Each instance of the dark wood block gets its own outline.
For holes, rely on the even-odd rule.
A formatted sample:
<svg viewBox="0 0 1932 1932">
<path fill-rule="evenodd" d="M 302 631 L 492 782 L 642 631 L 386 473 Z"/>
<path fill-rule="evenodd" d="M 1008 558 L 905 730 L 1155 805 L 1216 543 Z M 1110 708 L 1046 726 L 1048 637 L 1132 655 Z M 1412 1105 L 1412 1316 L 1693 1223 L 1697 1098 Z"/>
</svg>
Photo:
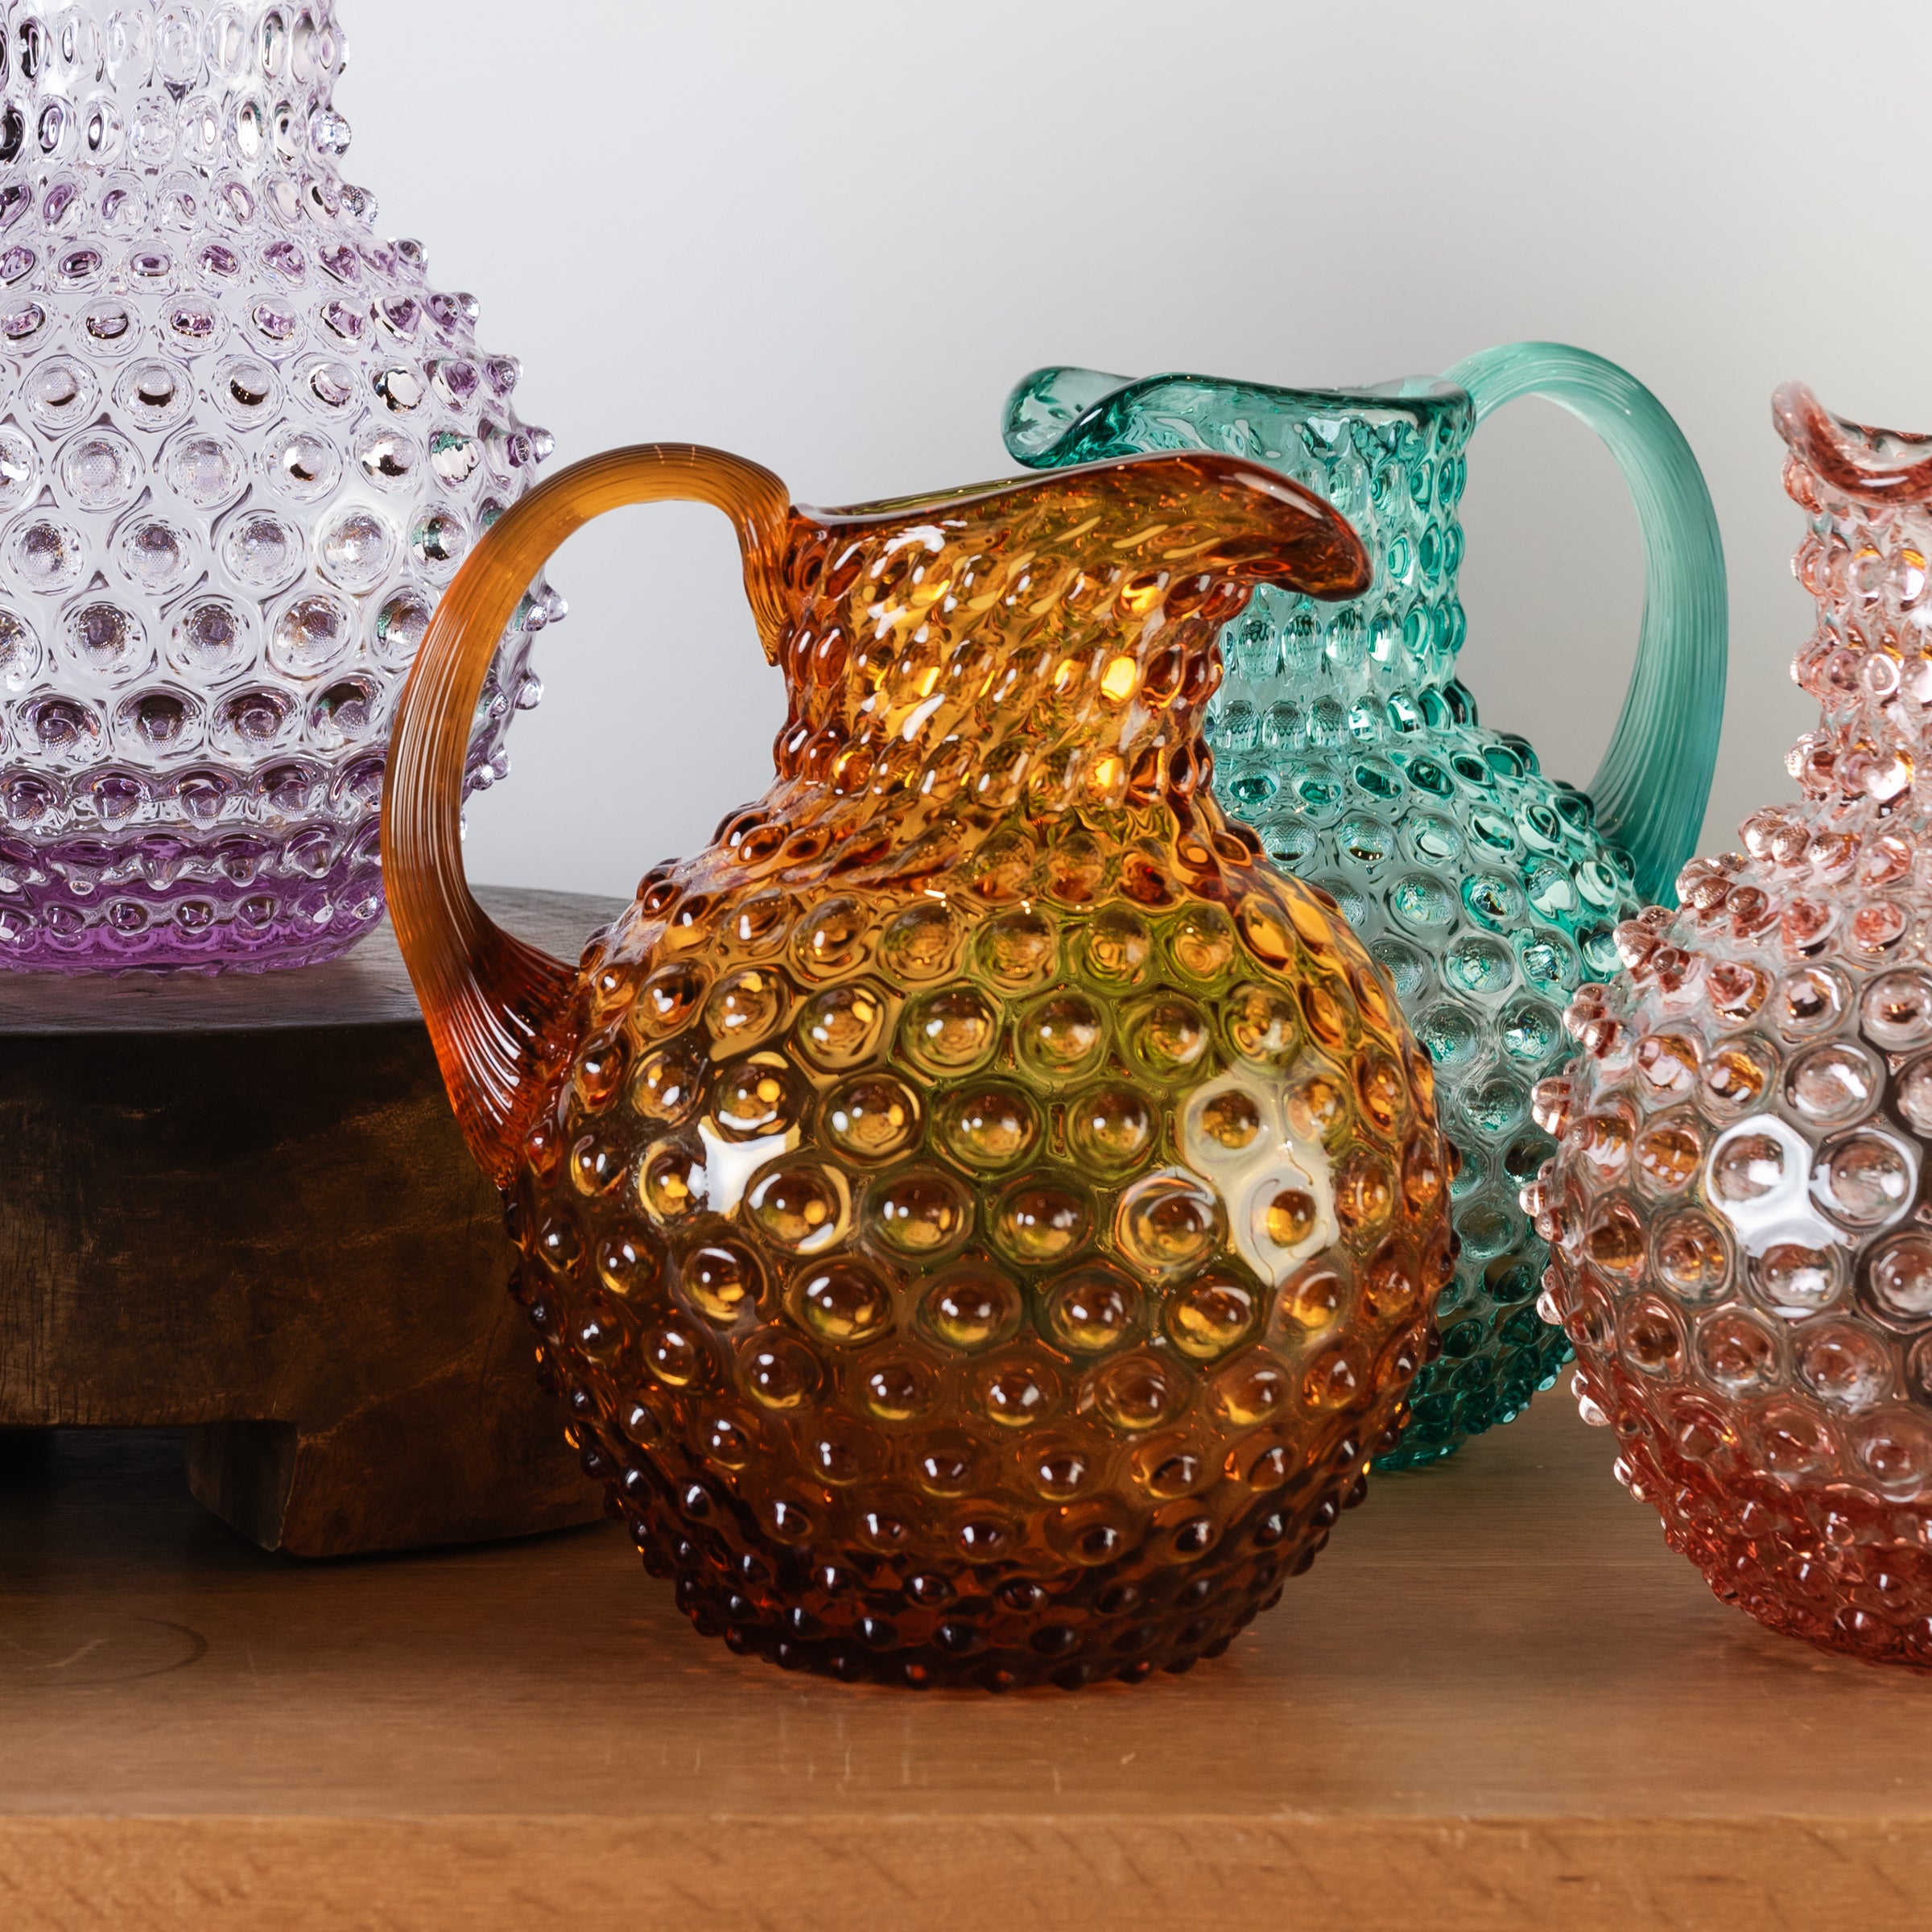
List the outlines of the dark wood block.
<svg viewBox="0 0 1932 1932">
<path fill-rule="evenodd" d="M 451 1115 L 418 1006 L 386 923 L 346 958 L 302 971 L 247 975 L 63 978 L 0 973 L 0 1426 L 171 1426 L 190 1430 L 189 1482 L 200 1501 L 264 1546 L 311 1558 L 517 1535 L 590 1519 L 601 1504 L 564 1442 L 554 1400 L 536 1385 L 528 1327 L 506 1292 L 511 1254 L 496 1193 L 475 1167 Z M 478 896 L 502 924 L 568 959 L 619 902 L 561 894 L 484 890 Z"/>
</svg>

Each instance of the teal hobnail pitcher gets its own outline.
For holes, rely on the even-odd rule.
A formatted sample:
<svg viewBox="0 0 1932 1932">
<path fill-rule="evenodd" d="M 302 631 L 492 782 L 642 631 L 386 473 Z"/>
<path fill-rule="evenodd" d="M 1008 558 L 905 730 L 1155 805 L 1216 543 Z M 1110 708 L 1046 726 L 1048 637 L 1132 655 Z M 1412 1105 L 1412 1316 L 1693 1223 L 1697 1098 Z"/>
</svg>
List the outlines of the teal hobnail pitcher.
<svg viewBox="0 0 1932 1932">
<path fill-rule="evenodd" d="M 1409 1430 L 1382 1467 L 1422 1465 L 1520 1412 L 1569 1358 L 1568 1343 L 1534 1307 L 1546 1253 L 1516 1199 L 1553 1148 L 1530 1118 L 1530 1088 L 1569 1051 L 1558 1013 L 1576 985 L 1616 970 L 1612 929 L 1649 900 L 1666 900 L 1699 831 L 1715 759 L 1724 688 L 1728 616 L 1721 542 L 1707 489 L 1685 438 L 1656 398 L 1615 364 L 1567 345 L 1526 342 L 1484 351 L 1437 378 L 1412 378 L 1355 391 L 1287 389 L 1174 374 L 1133 380 L 1070 367 L 1035 371 L 1008 398 L 1004 428 L 1009 452 L 1031 467 L 1058 468 L 1152 451 L 1210 448 L 1270 464 L 1331 502 L 1362 536 L 1375 568 L 1368 593 L 1341 604 L 1263 590 L 1220 638 L 1227 675 L 1208 717 L 1217 797 L 1261 835 L 1272 859 L 1331 894 L 1385 969 L 1437 1067 L 1443 1128 L 1461 1157 L 1454 1189 L 1459 1260 L 1440 1303 L 1442 1354 L 1417 1379 Z M 1596 429 L 1618 460 L 1638 512 L 1646 573 L 1645 607 L 1633 679 L 1604 763 L 1586 791 L 1546 776 L 1523 738 L 1484 729 L 1457 669 L 1466 625 L 1457 590 L 1467 445 L 1476 425 L 1501 404 L 1534 394 L 1560 403 Z"/>
</svg>

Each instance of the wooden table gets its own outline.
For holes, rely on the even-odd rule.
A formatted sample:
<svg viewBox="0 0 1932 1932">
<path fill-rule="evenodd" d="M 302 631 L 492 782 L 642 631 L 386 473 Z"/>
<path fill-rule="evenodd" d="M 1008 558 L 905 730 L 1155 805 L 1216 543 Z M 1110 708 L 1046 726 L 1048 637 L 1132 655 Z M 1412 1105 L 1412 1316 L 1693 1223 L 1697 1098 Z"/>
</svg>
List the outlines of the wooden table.
<svg viewBox="0 0 1932 1932">
<path fill-rule="evenodd" d="M 1404 1932 L 1912 1928 L 1932 1923 L 1932 1682 L 1831 1659 L 1773 1637 L 1717 1603 L 1609 1476 L 1610 1444 L 1557 1396 L 1440 1468 L 1377 1480 L 1315 1567 L 1222 1659 L 1184 1678 L 1067 1694 L 919 1695 L 791 1678 L 696 1637 L 609 1525 L 514 1544 L 303 1567 L 257 1550 L 188 1501 L 167 1439 L 64 1435 L 52 1459 L 0 1477 L 0 1923 L 7 1931 L 355 1932 L 430 1928 L 708 1932 L 998 1932 L 1097 1926 L 1117 1932 L 1403 1927 Z"/>
</svg>

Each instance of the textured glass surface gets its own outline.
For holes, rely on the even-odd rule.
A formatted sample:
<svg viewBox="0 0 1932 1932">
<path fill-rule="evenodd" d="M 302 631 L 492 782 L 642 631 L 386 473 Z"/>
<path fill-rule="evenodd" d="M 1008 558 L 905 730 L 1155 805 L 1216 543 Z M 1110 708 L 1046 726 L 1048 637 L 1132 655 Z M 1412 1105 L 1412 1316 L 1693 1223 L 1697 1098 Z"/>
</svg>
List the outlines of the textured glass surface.
<svg viewBox="0 0 1932 1932">
<path fill-rule="evenodd" d="M 1576 1390 L 1587 1419 L 1615 1425 L 1620 1478 L 1661 1513 L 1670 1542 L 1700 1566 L 1715 1592 L 1773 1629 L 1872 1660 L 1932 1666 L 1932 1214 L 1925 1186 L 1932 1133 L 1932 978 L 1926 931 L 1932 831 L 1926 738 L 1932 705 L 1932 444 L 1829 418 L 1802 387 L 1779 391 L 1775 415 L 1791 450 L 1784 480 L 1809 523 L 1794 568 L 1818 602 L 1818 623 L 1792 667 L 1823 714 L 1787 761 L 1806 797 L 1755 813 L 1741 827 L 1744 850 L 1692 861 L 1679 879 L 1682 910 L 1650 910 L 1616 934 L 1625 968 L 1611 985 L 1583 988 L 1568 1018 L 1583 1049 L 1569 1072 L 1540 1089 L 1538 1108 L 1563 1144 L 1551 1170 L 1525 1196 L 1555 1248 L 1546 1305 L 1577 1344 Z"/>
<path fill-rule="evenodd" d="M 1530 1086 L 1563 1055 L 1559 1011 L 1579 980 L 1612 966 L 1612 927 L 1637 908 L 1639 880 L 1665 881 L 1690 850 L 1715 758 L 1724 647 L 1723 568 L 1713 516 L 1694 460 L 1661 406 L 1620 369 L 1560 345 L 1517 345 L 1469 360 L 1445 380 L 1414 378 L 1358 392 L 1287 390 L 1173 374 L 1131 382 L 1086 370 L 1043 369 L 1019 385 L 1007 406 L 1007 446 L 1022 460 L 1055 468 L 1141 450 L 1212 448 L 1283 469 L 1349 517 L 1375 561 L 1365 595 L 1326 607 L 1288 590 L 1261 590 L 1221 640 L 1228 675 L 1208 716 L 1217 796 L 1260 832 L 1272 859 L 1331 893 L 1385 969 L 1437 1067 L 1443 1127 L 1461 1158 L 1453 1189 L 1460 1257 L 1441 1307 L 1443 1356 L 1418 1381 L 1411 1426 L 1389 1465 L 1427 1463 L 1519 1411 L 1553 1380 L 1568 1347 L 1534 1306 L 1544 1253 L 1516 1199 L 1550 1147 L 1529 1115 Z M 1603 430 L 1629 474 L 1645 534 L 1650 592 L 1633 691 L 1592 797 L 1544 776 L 1525 740 L 1484 729 L 1456 671 L 1465 625 L 1456 587 L 1463 540 L 1458 515 L 1471 432 L 1489 408 L 1530 392 L 1552 395 Z"/>
<path fill-rule="evenodd" d="M 1366 580 L 1362 549 L 1330 509 L 1256 466 L 1195 453 L 838 513 L 795 510 L 776 478 L 736 460 L 689 449 L 616 452 L 537 491 L 492 532 L 437 615 L 399 720 L 385 847 L 397 928 L 471 1144 L 512 1195 L 522 1298 L 584 1459 L 698 1628 L 786 1665 L 915 1685 L 1134 1679 L 1213 1654 L 1311 1559 L 1398 1426 L 1448 1263 L 1445 1164 L 1426 1062 L 1333 902 L 1275 871 L 1207 795 L 1200 721 L 1219 672 L 1216 637 L 1258 584 L 1336 597 Z M 484 920 L 462 885 L 455 825 L 462 722 L 507 599 L 568 530 L 604 507 L 672 494 L 718 502 L 737 518 L 754 608 L 791 696 L 770 791 L 727 819 L 708 852 L 648 873 L 637 899 L 572 971 L 515 946 Z"/>
<path fill-rule="evenodd" d="M 550 439 L 520 424 L 510 402 L 518 365 L 476 347 L 474 300 L 431 286 L 419 244 L 376 239 L 374 200 L 336 173 L 350 131 L 330 101 L 346 47 L 329 5 L 15 4 L 6 5 L 0 61 L 0 965 L 64 970 L 293 964 L 339 953 L 381 916 L 377 816 L 391 706 L 438 596 L 479 532 L 515 497 Z M 540 584 L 518 614 L 477 716 L 470 782 L 502 776 L 508 719 L 539 695 L 527 663 L 531 634 L 562 606 Z"/>
</svg>

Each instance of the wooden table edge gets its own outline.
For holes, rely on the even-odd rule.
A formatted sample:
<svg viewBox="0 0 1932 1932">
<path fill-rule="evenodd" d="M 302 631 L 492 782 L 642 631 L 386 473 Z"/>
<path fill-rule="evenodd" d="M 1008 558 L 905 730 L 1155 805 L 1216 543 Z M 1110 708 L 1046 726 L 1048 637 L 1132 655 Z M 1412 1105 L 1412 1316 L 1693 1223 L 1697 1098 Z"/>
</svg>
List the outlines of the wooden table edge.
<svg viewBox="0 0 1932 1932">
<path fill-rule="evenodd" d="M 1115 1932 L 1399 1927 L 1405 1932 L 1731 1932 L 1764 1925 L 1920 1932 L 1932 1883 L 1932 1816 L 1443 1816 L 1051 1812 L 951 1815 L 907 1810 L 752 1817 L 729 1813 L 150 1815 L 0 1816 L 0 1919 L 11 1932 L 77 1932 L 78 1928 L 341 1932 L 342 1928 L 572 1928 L 573 1932 L 726 1932 L 881 1926 L 978 1932 L 1092 1926 Z"/>
</svg>

